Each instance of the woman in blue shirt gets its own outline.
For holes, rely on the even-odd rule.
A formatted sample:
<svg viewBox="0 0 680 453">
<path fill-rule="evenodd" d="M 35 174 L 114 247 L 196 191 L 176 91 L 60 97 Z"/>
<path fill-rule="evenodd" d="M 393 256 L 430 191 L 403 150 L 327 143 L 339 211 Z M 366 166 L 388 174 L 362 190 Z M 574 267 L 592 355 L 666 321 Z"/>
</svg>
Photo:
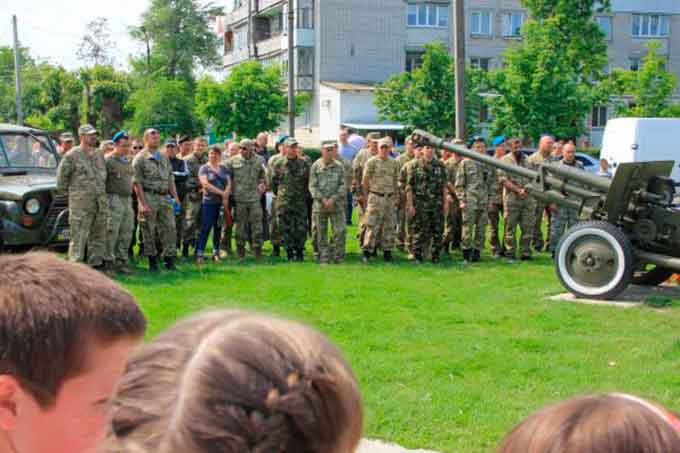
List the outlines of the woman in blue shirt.
<svg viewBox="0 0 680 453">
<path fill-rule="evenodd" d="M 219 250 L 221 235 L 221 226 L 219 220 L 220 209 L 224 207 L 226 213 L 229 209 L 229 196 L 231 189 L 231 182 L 228 168 L 221 164 L 222 151 L 219 146 L 212 146 L 209 151 L 208 162 L 199 169 L 199 179 L 203 188 L 201 228 L 196 250 L 196 259 L 198 264 L 205 263 L 204 252 L 210 231 L 213 230 L 213 261 L 220 262 Z"/>
</svg>

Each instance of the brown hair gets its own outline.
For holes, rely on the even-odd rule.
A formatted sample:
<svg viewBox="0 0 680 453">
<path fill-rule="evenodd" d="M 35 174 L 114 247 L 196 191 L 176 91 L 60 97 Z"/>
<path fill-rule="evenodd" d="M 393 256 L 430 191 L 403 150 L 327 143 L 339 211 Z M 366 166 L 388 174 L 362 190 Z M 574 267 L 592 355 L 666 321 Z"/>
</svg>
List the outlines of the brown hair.
<svg viewBox="0 0 680 453">
<path fill-rule="evenodd" d="M 220 311 L 205 313 L 180 322 L 137 351 L 130 360 L 112 404 L 112 425 L 106 452 L 153 452 L 294 453 L 328 453 L 353 452 L 361 437 L 363 418 L 358 383 L 337 348 L 316 330 L 299 323 L 241 311 Z"/>
<path fill-rule="evenodd" d="M 64 261 L 49 253 L 40 252 L 21 255 L 10 255 L 0 256 L 0 268 L 3 272 L 3 277 L 0 281 L 0 373 L 16 377 L 24 388 L 29 391 L 43 408 L 52 404 L 64 380 L 80 373 L 85 365 L 87 350 L 92 340 L 108 342 L 125 337 L 142 337 L 146 327 L 145 317 L 130 293 L 100 273 L 84 265 Z"/>
<path fill-rule="evenodd" d="M 678 423 L 675 416 L 661 407 L 630 395 L 618 394 L 597 394 L 577 397 L 549 406 L 530 416 L 514 428 L 501 443 L 498 452 L 503 453 L 675 453 L 680 452 L 680 436 L 677 429 Z"/>
</svg>

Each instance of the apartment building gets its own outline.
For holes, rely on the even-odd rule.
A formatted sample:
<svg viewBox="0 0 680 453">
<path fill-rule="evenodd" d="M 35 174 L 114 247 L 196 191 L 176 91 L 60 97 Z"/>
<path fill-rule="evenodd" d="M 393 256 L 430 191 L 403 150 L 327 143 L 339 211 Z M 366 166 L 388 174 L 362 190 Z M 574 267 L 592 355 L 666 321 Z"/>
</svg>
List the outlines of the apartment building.
<svg viewBox="0 0 680 453">
<path fill-rule="evenodd" d="M 452 48 L 452 0 L 295 0 L 295 89 L 310 92 L 311 101 L 305 113 L 297 119 L 296 135 L 309 145 L 317 145 L 321 140 L 335 136 L 341 124 L 361 129 L 399 130 L 401 125 L 381 121 L 372 101 L 374 86 L 395 73 L 411 70 L 421 64 L 424 44 L 438 40 Z M 667 67 L 680 76 L 680 0 L 612 0 L 612 11 L 594 16 L 607 35 L 610 67 L 636 68 L 644 55 L 646 42 L 651 38 L 662 42 L 661 52 L 668 60 Z M 227 72 L 236 65 L 249 59 L 258 59 L 265 64 L 278 63 L 287 69 L 287 0 L 227 0 L 227 15 L 224 19 L 224 67 Z M 502 51 L 520 40 L 520 30 L 527 16 L 518 0 L 466 0 L 466 50 L 469 63 L 488 70 L 502 66 Z M 608 106 L 596 107 L 588 121 L 592 143 L 597 144 L 610 113 Z"/>
</svg>

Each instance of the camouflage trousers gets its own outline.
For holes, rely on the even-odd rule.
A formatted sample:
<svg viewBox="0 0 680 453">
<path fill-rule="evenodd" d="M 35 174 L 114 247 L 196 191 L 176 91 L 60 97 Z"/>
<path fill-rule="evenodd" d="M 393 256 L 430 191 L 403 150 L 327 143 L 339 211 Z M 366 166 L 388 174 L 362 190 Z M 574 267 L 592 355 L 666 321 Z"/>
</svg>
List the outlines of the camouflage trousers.
<svg viewBox="0 0 680 453">
<path fill-rule="evenodd" d="M 549 248 L 551 252 L 555 252 L 559 243 L 559 242 L 567 230 L 579 222 L 578 212 L 575 210 L 563 207 L 558 207 L 557 212 L 552 215 L 550 227 L 550 241 Z"/>
<path fill-rule="evenodd" d="M 462 224 L 461 249 L 466 250 L 472 249 L 480 251 L 484 249 L 487 220 L 486 204 L 481 205 L 474 203 L 468 203 L 465 208 L 461 208 Z"/>
<path fill-rule="evenodd" d="M 224 223 L 222 227 L 222 235 L 221 240 L 220 249 L 225 251 L 227 254 L 231 255 L 233 251 L 232 244 L 232 240 L 234 236 L 234 219 L 236 211 L 235 203 L 232 196 L 230 199 L 230 208 L 232 216 L 232 224 L 227 224 L 226 220 L 228 219 L 224 215 Z"/>
<path fill-rule="evenodd" d="M 198 238 L 198 234 L 200 229 L 202 202 L 202 196 L 200 192 L 188 192 L 184 200 L 185 211 L 184 224 L 183 239 L 185 243 L 191 244 L 195 245 Z"/>
<path fill-rule="evenodd" d="M 315 247 L 318 251 L 319 259 L 322 264 L 331 260 L 336 261 L 340 261 L 344 260 L 345 254 L 346 230 L 346 213 L 344 203 L 339 203 L 341 204 L 330 211 L 326 210 L 314 210 L 312 213 L 313 234 L 313 239 Z M 332 230 L 332 236 L 329 244 L 328 231 L 329 222 Z"/>
<path fill-rule="evenodd" d="M 79 262 L 84 262 L 87 248 L 88 262 L 91 266 L 98 266 L 102 264 L 106 255 L 106 236 L 108 212 L 108 201 L 104 195 L 98 199 L 86 204 L 82 204 L 74 203 L 69 199 L 69 207 L 70 239 L 68 255 L 70 261 Z"/>
<path fill-rule="evenodd" d="M 431 245 L 431 257 L 439 257 L 442 245 L 444 226 L 443 207 L 433 209 L 431 208 L 427 209 L 416 206 L 416 213 L 410 224 L 412 229 L 413 243 L 413 254 L 421 258 L 428 255 L 428 249 Z"/>
<path fill-rule="evenodd" d="M 173 208 L 168 196 L 155 194 L 146 190 L 145 195 L 146 201 L 151 211 L 145 215 L 140 210 L 138 219 L 143 238 L 144 245 L 143 256 L 151 256 L 176 257 L 176 228 Z M 158 250 L 156 245 L 158 242 L 161 246 L 162 250 Z"/>
<path fill-rule="evenodd" d="M 278 220 L 282 238 L 283 245 L 286 250 L 295 249 L 304 249 L 308 231 L 307 221 L 308 219 L 306 202 L 296 206 L 278 206 L 277 209 Z"/>
<path fill-rule="evenodd" d="M 543 202 L 536 200 L 536 205 L 534 221 L 533 233 L 532 246 L 537 250 L 541 250 L 545 247 L 546 242 L 542 228 L 543 222 L 544 213 L 546 205 Z"/>
<path fill-rule="evenodd" d="M 270 240 L 273 246 L 280 246 L 282 243 L 282 239 L 280 227 L 279 222 L 279 218 L 277 213 L 276 200 L 276 196 L 272 200 L 271 211 L 270 234 Z"/>
<path fill-rule="evenodd" d="M 443 244 L 446 248 L 450 243 L 454 248 L 460 245 L 462 230 L 462 222 L 461 211 L 457 199 L 455 199 L 449 206 L 448 214 L 445 219 L 445 226 L 443 238 Z"/>
<path fill-rule="evenodd" d="M 123 264 L 128 262 L 128 249 L 132 238 L 134 223 L 134 212 L 132 206 L 132 200 L 130 196 L 122 196 L 114 194 L 108 194 L 109 212 L 107 227 L 107 261 Z"/>
<path fill-rule="evenodd" d="M 368 199 L 366 213 L 364 217 L 365 221 L 365 232 L 362 245 L 362 250 L 372 252 L 376 247 L 379 241 L 383 251 L 390 251 L 393 249 L 395 240 L 395 217 L 396 213 L 394 197 L 392 195 L 382 196 L 370 193 Z"/>
<path fill-rule="evenodd" d="M 503 235 L 500 230 L 500 223 L 503 212 L 503 207 L 502 203 L 490 202 L 488 209 L 488 219 L 490 240 L 491 250 L 494 255 L 502 254 L 505 252 L 505 248 L 503 239 Z"/>
<path fill-rule="evenodd" d="M 531 250 L 531 244 L 533 237 L 534 220 L 536 201 L 531 196 L 521 200 L 518 196 L 505 197 L 504 204 L 505 234 L 505 244 L 507 256 L 511 258 L 516 257 L 517 248 L 516 231 L 518 226 L 521 231 L 519 251 L 522 257 L 530 257 L 532 253 Z"/>
<path fill-rule="evenodd" d="M 238 250 L 244 248 L 246 243 L 250 237 L 251 242 L 251 246 L 253 250 L 262 248 L 263 240 L 262 222 L 263 216 L 261 205 L 259 200 L 252 202 L 237 202 L 235 210 L 235 218 L 236 242 Z"/>
</svg>

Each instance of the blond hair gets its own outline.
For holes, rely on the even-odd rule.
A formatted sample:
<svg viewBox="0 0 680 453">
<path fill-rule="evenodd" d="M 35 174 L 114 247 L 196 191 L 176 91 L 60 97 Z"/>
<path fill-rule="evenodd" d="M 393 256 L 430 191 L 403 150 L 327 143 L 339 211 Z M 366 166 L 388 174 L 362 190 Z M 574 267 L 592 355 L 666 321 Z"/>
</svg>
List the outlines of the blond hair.
<svg viewBox="0 0 680 453">
<path fill-rule="evenodd" d="M 205 313 L 179 323 L 139 350 L 130 360 L 113 402 L 112 423 L 107 448 L 109 452 L 159 453 L 246 452 L 344 453 L 354 451 L 361 437 L 363 419 L 358 383 L 336 347 L 317 331 L 303 324 L 243 311 L 218 311 Z"/>
</svg>

